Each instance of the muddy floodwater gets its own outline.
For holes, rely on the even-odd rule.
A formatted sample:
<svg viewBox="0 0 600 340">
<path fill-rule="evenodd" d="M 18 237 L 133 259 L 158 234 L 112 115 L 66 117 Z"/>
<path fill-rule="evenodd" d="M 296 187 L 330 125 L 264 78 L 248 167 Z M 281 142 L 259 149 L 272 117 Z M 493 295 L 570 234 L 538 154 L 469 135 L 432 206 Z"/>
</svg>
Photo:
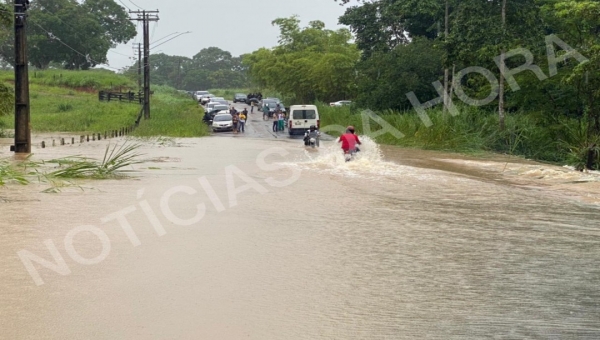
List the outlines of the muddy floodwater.
<svg viewBox="0 0 600 340">
<path fill-rule="evenodd" d="M 300 140 L 268 132 L 268 123 L 252 117 L 247 135 L 220 134 L 209 138 L 143 141 L 143 163 L 134 166 L 129 179 L 77 181 L 64 185 L 59 193 L 43 193 L 49 183 L 8 184 L 0 189 L 0 339 L 596 339 L 600 339 L 600 175 L 593 173 L 581 174 L 565 168 L 495 156 L 480 158 L 379 146 L 367 139 L 359 158 L 346 164 L 333 141 L 325 141 L 319 150 L 305 150 Z M 34 149 L 33 160 L 46 160 L 73 155 L 102 157 L 107 141 Z M 0 157 L 11 157 L 4 140 Z"/>
</svg>

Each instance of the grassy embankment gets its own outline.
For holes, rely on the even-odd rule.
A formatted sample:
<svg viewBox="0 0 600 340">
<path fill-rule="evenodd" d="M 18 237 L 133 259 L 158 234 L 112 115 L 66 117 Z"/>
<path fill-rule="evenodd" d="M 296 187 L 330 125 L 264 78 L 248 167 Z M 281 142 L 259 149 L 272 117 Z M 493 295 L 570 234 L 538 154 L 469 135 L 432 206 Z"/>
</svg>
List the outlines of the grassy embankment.
<svg viewBox="0 0 600 340">
<path fill-rule="evenodd" d="M 124 91 L 131 89 L 135 91 L 137 85 L 127 77 L 103 70 L 77 71 L 55 70 L 45 70 L 43 71 L 30 71 L 30 97 L 32 130 L 38 132 L 46 132 L 101 133 L 132 125 L 140 111 L 140 107 L 137 103 L 103 102 L 98 101 L 98 90 L 114 88 L 117 92 L 119 87 Z M 152 88 L 154 94 L 151 99 L 151 120 L 141 120 L 140 126 L 133 133 L 137 136 L 154 136 L 187 137 L 203 136 L 209 134 L 206 127 L 201 121 L 203 111 L 189 96 L 183 95 L 171 88 L 158 86 Z M 14 73 L 10 71 L 0 71 L 0 80 L 12 88 L 14 83 Z M 14 126 L 14 115 L 0 117 L 0 126 L 11 130 Z"/>
</svg>

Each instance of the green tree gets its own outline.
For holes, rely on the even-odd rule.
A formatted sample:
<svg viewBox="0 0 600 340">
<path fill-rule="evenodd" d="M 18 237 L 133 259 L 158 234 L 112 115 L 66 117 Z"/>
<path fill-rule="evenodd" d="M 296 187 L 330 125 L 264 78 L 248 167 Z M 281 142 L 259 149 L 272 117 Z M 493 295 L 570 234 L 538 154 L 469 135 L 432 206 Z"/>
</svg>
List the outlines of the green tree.
<svg viewBox="0 0 600 340">
<path fill-rule="evenodd" d="M 46 68 L 53 62 L 59 63 L 68 69 L 87 69 L 107 62 L 107 51 L 118 44 L 127 42 L 136 35 L 135 27 L 128 18 L 127 12 L 112 0 L 86 0 L 81 3 L 75 0 L 44 0 L 32 2 L 29 12 L 28 23 L 28 53 L 31 64 L 39 68 Z M 13 59 L 12 51 L 2 48 L 2 57 L 9 62 Z M 9 38 L 4 45 L 11 46 L 12 42 Z"/>
<path fill-rule="evenodd" d="M 309 102 L 316 100 L 328 101 L 351 97 L 356 93 L 355 81 L 356 77 L 356 64 L 360 57 L 359 50 L 350 41 L 352 37 L 350 31 L 346 29 L 332 30 L 326 29 L 324 23 L 319 21 L 310 21 L 307 27 L 301 28 L 299 19 L 295 16 L 287 18 L 280 18 L 273 20 L 272 24 L 280 28 L 279 45 L 272 49 L 263 48 L 245 56 L 243 62 L 248 69 L 248 73 L 255 84 L 263 87 L 275 89 L 284 94 L 295 97 L 298 101 Z"/>
<path fill-rule="evenodd" d="M 0 41 L 6 39 L 13 36 L 11 31 L 9 28 L 13 25 L 12 10 L 7 4 L 0 3 L 0 29 L 0 37 Z M 13 88 L 8 86 L 5 84 L 0 83 L 0 115 L 7 115 L 12 113 L 14 109 L 14 101 Z M 2 134 L 2 130 L 0 127 L 0 134 Z M 0 45 L 0 51 L 2 48 Z"/>
</svg>

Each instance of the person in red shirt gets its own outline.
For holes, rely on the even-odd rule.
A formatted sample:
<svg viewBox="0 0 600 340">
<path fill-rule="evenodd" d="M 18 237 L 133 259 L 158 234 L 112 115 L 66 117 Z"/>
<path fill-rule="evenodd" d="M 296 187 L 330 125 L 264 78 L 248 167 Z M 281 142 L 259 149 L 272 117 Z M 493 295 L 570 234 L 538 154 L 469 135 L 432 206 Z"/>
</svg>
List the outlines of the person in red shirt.
<svg viewBox="0 0 600 340">
<path fill-rule="evenodd" d="M 362 143 L 361 142 L 356 134 L 355 136 L 355 131 L 353 126 L 348 126 L 345 134 L 341 135 L 338 141 L 342 143 L 342 148 L 344 152 L 344 153 L 348 153 L 350 151 L 359 151 L 356 145 L 360 145 Z"/>
</svg>

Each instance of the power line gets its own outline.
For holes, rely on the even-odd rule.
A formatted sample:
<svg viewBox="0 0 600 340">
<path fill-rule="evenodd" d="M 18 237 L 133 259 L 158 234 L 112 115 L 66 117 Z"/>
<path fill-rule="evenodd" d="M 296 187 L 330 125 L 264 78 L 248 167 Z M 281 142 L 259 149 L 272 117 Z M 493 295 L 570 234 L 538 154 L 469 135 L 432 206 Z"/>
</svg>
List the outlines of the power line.
<svg viewBox="0 0 600 340">
<path fill-rule="evenodd" d="M 58 37 L 53 34 L 49 31 L 45 29 L 40 25 L 32 21 L 32 23 L 47 33 L 50 39 L 59 41 L 62 44 L 73 51 L 82 56 L 85 57 L 88 62 L 92 61 L 93 62 L 98 65 L 104 65 L 112 69 L 117 70 L 121 70 L 109 65 L 111 64 L 98 62 L 90 58 L 89 54 L 85 54 L 80 52 L 67 44 Z M 60 18 L 56 13 L 47 13 L 60 21 L 63 24 L 73 29 L 76 35 L 78 30 L 74 27 Z M 131 56 L 120 53 L 112 50 L 107 51 L 109 52 L 121 55 L 127 57 L 131 58 Z M 12 12 L 5 10 L 0 10 L 0 12 L 12 13 Z M 118 0 L 126 7 L 128 7 L 120 0 Z M 4 29 L 4 27 L 0 27 L 0 28 Z M 137 26 L 136 29 L 137 32 Z"/>
<path fill-rule="evenodd" d="M 151 42 L 151 44 L 154 44 L 160 41 L 165 39 L 166 38 L 171 36 L 172 35 L 180 33 L 181 32 L 173 32 L 175 33 L 168 34 L 168 35 L 161 38 L 155 41 Z"/>
<path fill-rule="evenodd" d="M 118 0 L 126 9 L 131 10 L 122 0 Z"/>
<path fill-rule="evenodd" d="M 85 54 L 77 50 L 66 43 L 49 31 L 47 30 L 37 23 L 32 21 L 32 23 L 47 33 L 48 37 L 52 40 L 56 40 L 57 41 L 66 47 L 70 49 L 76 53 L 86 58 L 86 61 L 90 63 L 92 62 L 96 64 L 97 65 L 105 65 L 109 68 L 116 70 L 120 70 L 120 69 L 112 67 L 108 64 L 99 62 L 92 59 L 89 54 Z"/>
<path fill-rule="evenodd" d="M 166 41 L 165 41 L 162 43 L 152 47 L 150 50 L 151 50 L 168 42 L 182 35 L 192 33 L 191 31 L 186 31 L 188 32 L 184 32 L 177 35 Z"/>
<path fill-rule="evenodd" d="M 144 9 L 143 8 L 139 6 L 131 0 L 128 1 L 130 2 L 135 6 L 140 9 Z"/>
<path fill-rule="evenodd" d="M 109 50 L 108 52 L 114 53 L 119 55 L 127 57 L 131 57 L 130 55 L 122 54 L 124 53 L 117 52 L 113 50 Z"/>
</svg>

